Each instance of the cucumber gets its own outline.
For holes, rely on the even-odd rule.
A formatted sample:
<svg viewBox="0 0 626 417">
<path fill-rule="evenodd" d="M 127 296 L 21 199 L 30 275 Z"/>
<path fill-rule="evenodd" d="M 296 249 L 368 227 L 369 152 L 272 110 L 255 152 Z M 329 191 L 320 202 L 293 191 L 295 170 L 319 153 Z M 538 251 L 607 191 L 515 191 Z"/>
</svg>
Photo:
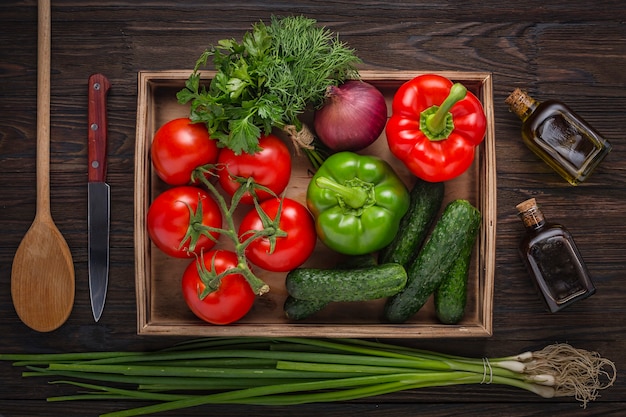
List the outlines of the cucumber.
<svg viewBox="0 0 626 417">
<path fill-rule="evenodd" d="M 445 324 L 456 324 L 462 319 L 465 313 L 465 308 L 467 300 L 467 284 L 469 273 L 469 269 L 474 245 L 467 245 L 459 256 L 455 261 L 449 273 L 444 279 L 439 287 L 435 290 L 434 297 L 435 311 L 439 321 Z"/>
<path fill-rule="evenodd" d="M 324 300 L 302 300 L 288 295 L 283 306 L 286 317 L 291 320 L 301 320 L 321 310 L 329 304 L 329 302 Z"/>
<path fill-rule="evenodd" d="M 415 257 L 427 235 L 430 228 L 442 204 L 444 195 L 445 187 L 443 182 L 428 182 L 418 178 L 411 191 L 410 196 L 410 205 L 408 211 L 403 217 L 400 224 L 398 232 L 393 241 L 379 252 L 378 258 L 380 264 L 394 262 L 406 266 Z"/>
<path fill-rule="evenodd" d="M 410 264 L 407 269 L 407 283 L 404 289 L 399 293 L 387 300 L 384 311 L 386 319 L 397 324 L 406 321 L 422 307 L 448 274 L 456 260 L 467 246 L 474 244 L 481 218 L 480 212 L 467 201 L 459 199 L 451 202 L 447 205 L 416 258 Z"/>
<path fill-rule="evenodd" d="M 288 295 L 284 303 L 283 309 L 287 318 L 291 320 L 302 320 L 325 308 L 330 302 L 325 300 L 302 300 Z M 367 268 L 377 265 L 375 257 L 371 254 L 349 256 L 341 262 L 336 265 L 336 269 L 341 270 Z"/>
<path fill-rule="evenodd" d="M 404 289 L 407 279 L 407 274 L 403 266 L 395 263 L 385 264 L 361 268 L 347 269 L 333 269 L 299 268 L 290 271 L 287 275 L 285 284 L 289 295 L 297 299 L 306 300 L 333 302 L 366 301 L 391 296 Z"/>
</svg>

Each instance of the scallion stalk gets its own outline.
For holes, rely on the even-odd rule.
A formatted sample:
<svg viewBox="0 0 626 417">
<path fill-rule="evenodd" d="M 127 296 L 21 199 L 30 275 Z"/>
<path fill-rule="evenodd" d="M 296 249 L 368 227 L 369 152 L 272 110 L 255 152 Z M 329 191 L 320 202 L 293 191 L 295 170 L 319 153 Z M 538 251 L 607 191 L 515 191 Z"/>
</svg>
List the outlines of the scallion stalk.
<svg viewBox="0 0 626 417">
<path fill-rule="evenodd" d="M 473 358 L 356 339 L 268 338 L 215 338 L 194 340 L 155 352 L 103 352 L 51 354 L 0 354 L 0 360 L 14 361 L 14 366 L 26 366 L 25 377 L 63 378 L 52 382 L 81 388 L 80 393 L 49 398 L 50 401 L 101 400 L 120 399 L 155 402 L 150 405 L 104 414 L 108 417 L 118 417 L 144 415 L 208 404 L 289 405 L 317 402 L 343 401 L 426 387 L 441 387 L 464 384 L 499 384 L 526 390 L 545 398 L 569 396 L 579 400 L 583 406 L 597 398 L 599 391 L 610 387 L 616 379 L 615 365 L 595 352 L 575 348 L 567 344 L 553 344 L 539 351 L 498 358 Z"/>
</svg>

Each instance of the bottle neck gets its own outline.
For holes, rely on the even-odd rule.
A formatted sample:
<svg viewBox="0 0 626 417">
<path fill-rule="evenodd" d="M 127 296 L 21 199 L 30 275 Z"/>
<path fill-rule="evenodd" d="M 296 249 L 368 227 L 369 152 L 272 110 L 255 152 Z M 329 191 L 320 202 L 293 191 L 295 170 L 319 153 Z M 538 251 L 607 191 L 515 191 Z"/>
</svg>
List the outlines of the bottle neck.
<svg viewBox="0 0 626 417">
<path fill-rule="evenodd" d="M 536 230 L 542 228 L 546 223 L 545 218 L 542 212 L 538 207 L 535 199 L 532 198 L 517 205 L 518 213 L 526 229 L 532 230 Z"/>
<path fill-rule="evenodd" d="M 517 87 L 509 96 L 504 102 L 509 105 L 510 110 L 515 114 L 524 122 L 534 111 L 540 103 L 536 100 L 523 91 Z"/>
<path fill-rule="evenodd" d="M 524 213 L 520 213 L 520 216 L 524 225 L 526 229 L 537 230 L 543 228 L 546 223 L 545 219 L 540 211 L 538 210 L 530 210 Z"/>
</svg>

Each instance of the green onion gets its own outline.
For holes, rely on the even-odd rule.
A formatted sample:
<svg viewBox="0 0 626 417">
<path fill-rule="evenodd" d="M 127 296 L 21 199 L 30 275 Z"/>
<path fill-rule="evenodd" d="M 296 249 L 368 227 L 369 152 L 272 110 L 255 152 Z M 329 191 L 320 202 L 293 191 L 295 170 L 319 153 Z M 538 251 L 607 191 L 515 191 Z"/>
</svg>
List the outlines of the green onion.
<svg viewBox="0 0 626 417">
<path fill-rule="evenodd" d="M 351 400 L 407 390 L 465 384 L 498 384 L 526 390 L 545 398 L 570 396 L 581 402 L 584 407 L 615 382 L 616 370 L 614 363 L 598 354 L 564 344 L 552 344 L 539 351 L 498 358 L 471 358 L 357 339 L 259 338 L 216 338 L 195 340 L 155 352 L 109 352 L 46 354 L 0 354 L 0 360 L 13 361 L 15 366 L 26 366 L 25 377 L 61 378 L 51 382 L 70 385 L 80 389 L 77 394 L 47 398 L 51 401 L 100 400 L 122 399 L 153 402 L 153 404 L 105 414 L 105 417 L 138 416 L 208 404 L 287 405 Z"/>
</svg>

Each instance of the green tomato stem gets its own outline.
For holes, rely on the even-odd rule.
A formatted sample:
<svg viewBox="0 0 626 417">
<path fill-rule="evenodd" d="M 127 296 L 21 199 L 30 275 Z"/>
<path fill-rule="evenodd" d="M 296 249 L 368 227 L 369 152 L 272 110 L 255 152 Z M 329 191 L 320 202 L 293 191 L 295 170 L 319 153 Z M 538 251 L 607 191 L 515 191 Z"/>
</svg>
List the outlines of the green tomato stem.
<svg viewBox="0 0 626 417">
<path fill-rule="evenodd" d="M 198 168 L 198 174 L 194 176 L 199 179 L 213 195 L 224 216 L 226 223 L 226 228 L 221 229 L 221 233 L 231 240 L 234 244 L 236 253 L 238 260 L 238 267 L 232 272 L 242 274 L 250 285 L 255 294 L 260 295 L 267 293 L 270 289 L 268 285 L 254 274 L 248 265 L 247 258 L 245 254 L 246 245 L 241 244 L 233 218 L 234 206 L 229 207 L 226 201 L 222 195 L 212 183 L 206 178 L 205 173 L 211 171 L 204 168 Z M 239 202 L 242 193 L 245 192 L 241 186 L 233 197 L 233 202 Z"/>
</svg>

